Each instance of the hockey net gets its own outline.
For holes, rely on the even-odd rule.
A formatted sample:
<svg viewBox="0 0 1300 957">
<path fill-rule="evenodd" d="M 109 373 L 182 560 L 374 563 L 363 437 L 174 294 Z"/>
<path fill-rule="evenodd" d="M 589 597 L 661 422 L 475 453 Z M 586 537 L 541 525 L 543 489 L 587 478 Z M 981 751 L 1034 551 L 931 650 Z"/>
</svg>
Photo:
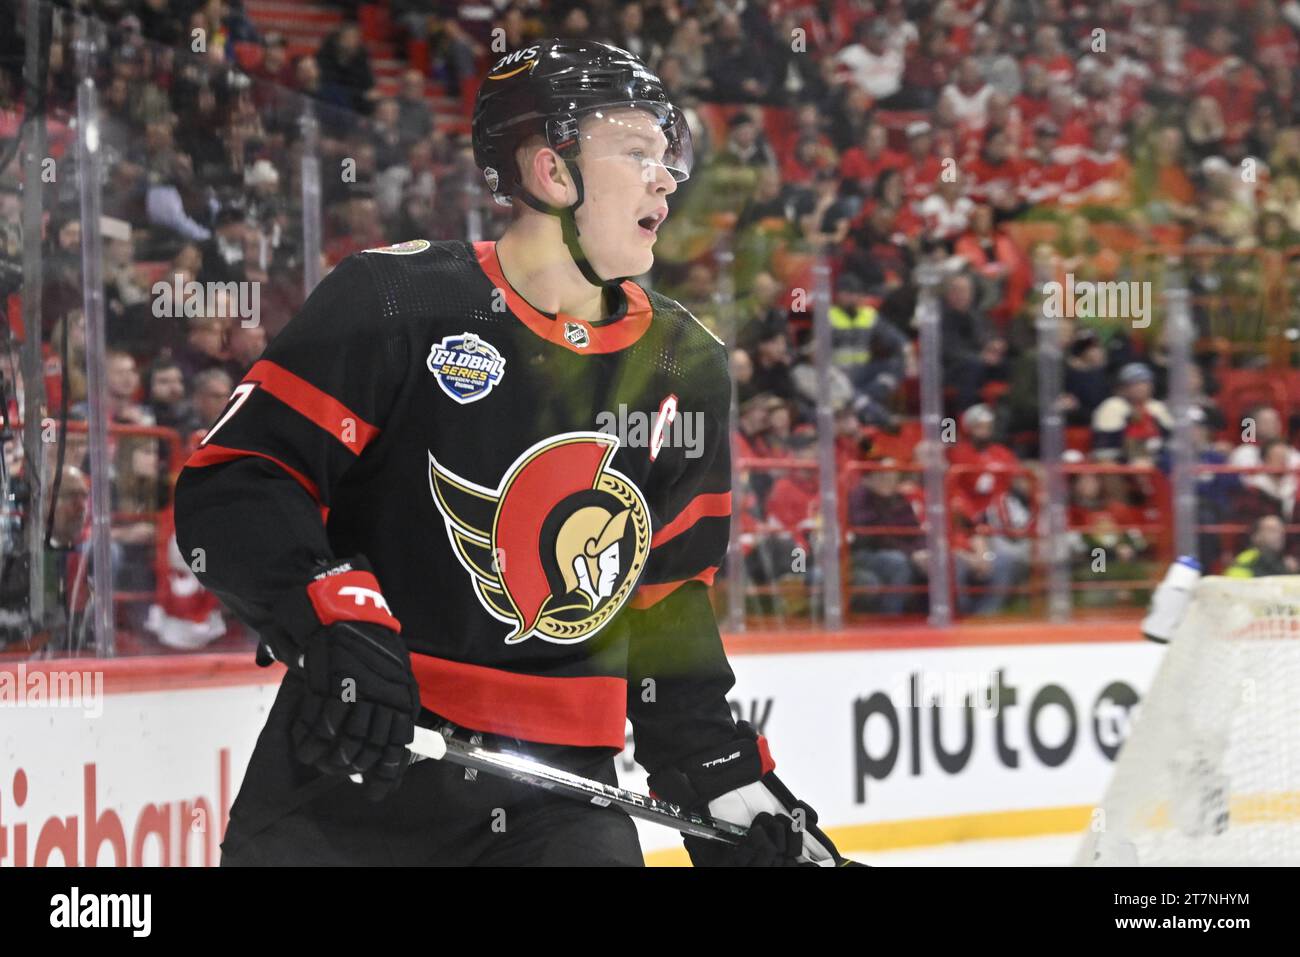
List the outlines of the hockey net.
<svg viewBox="0 0 1300 957">
<path fill-rule="evenodd" d="M 1121 751 L 1105 798 L 1094 814 L 1076 864 L 1091 865 L 1300 865 L 1300 575 L 1256 579 L 1204 578 L 1198 584 L 1186 616 L 1179 625 Z"/>
</svg>

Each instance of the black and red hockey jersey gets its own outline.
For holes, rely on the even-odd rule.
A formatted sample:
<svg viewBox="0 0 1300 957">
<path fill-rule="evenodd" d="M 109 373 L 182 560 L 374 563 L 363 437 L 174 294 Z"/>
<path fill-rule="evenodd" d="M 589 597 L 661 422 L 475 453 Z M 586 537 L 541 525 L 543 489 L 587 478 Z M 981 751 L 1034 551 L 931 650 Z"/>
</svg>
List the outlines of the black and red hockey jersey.
<svg viewBox="0 0 1300 957">
<path fill-rule="evenodd" d="M 203 554 L 199 578 L 256 631 L 275 629 L 269 610 L 328 560 L 365 555 L 410 648 L 424 706 L 464 727 L 543 743 L 620 748 L 631 716 L 640 763 L 652 769 L 736 734 L 724 695 L 733 683 L 706 592 L 726 550 L 731 501 L 727 430 L 730 389 L 726 348 L 679 304 L 626 280 L 615 313 L 596 324 L 535 311 L 505 281 L 493 243 L 417 241 L 350 256 L 326 277 L 241 383 L 177 481 L 175 512 L 178 542 L 186 558 Z"/>
</svg>

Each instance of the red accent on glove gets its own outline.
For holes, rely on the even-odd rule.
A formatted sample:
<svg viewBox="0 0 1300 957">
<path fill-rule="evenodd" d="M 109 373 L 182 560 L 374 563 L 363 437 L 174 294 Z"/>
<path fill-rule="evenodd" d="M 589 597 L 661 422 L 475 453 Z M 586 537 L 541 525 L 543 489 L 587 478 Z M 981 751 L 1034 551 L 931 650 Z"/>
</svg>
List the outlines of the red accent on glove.
<svg viewBox="0 0 1300 957">
<path fill-rule="evenodd" d="M 757 738 L 757 746 L 760 758 L 761 775 L 764 776 L 775 769 L 775 762 L 770 753 L 767 740 L 761 733 Z"/>
<path fill-rule="evenodd" d="M 329 625 L 341 620 L 371 622 L 388 628 L 400 634 L 401 626 L 389 609 L 378 582 L 371 572 L 354 570 L 324 577 L 312 582 L 307 589 L 308 596 L 317 616 L 323 625 Z"/>
</svg>

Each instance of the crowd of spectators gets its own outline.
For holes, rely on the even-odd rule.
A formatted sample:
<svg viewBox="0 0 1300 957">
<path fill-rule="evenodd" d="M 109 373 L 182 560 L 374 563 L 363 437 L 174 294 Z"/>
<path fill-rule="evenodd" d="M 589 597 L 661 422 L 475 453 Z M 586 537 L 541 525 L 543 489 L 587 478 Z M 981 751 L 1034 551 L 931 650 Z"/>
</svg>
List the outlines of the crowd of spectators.
<svg viewBox="0 0 1300 957">
<path fill-rule="evenodd" d="M 658 241 L 652 283 L 685 304 L 730 343 L 739 403 L 734 452 L 744 464 L 737 510 L 746 569 L 756 585 L 817 581 L 791 555 L 816 556 L 822 527 L 815 467 L 815 409 L 824 388 L 831 397 L 850 539 L 854 608 L 882 613 L 924 612 L 927 567 L 918 476 L 918 266 L 934 264 L 945 276 L 938 294 L 954 578 L 961 612 L 997 614 L 1028 592 L 1040 488 L 1025 466 L 1038 460 L 1038 325 L 1045 282 L 1158 279 L 1142 249 L 1184 247 L 1197 336 L 1195 451 L 1202 465 L 1276 468 L 1278 472 L 1200 477 L 1202 523 L 1292 516 L 1299 460 L 1288 410 L 1274 401 L 1252 408 L 1249 436 L 1225 416 L 1218 394 L 1224 372 L 1253 358 L 1230 321 L 1263 306 L 1261 255 L 1288 250 L 1300 236 L 1300 3 L 1269 0 L 938 0 L 546 2 L 303 4 L 344 14 L 314 50 L 256 26 L 255 0 L 102 0 L 80 4 L 108 25 L 95 65 L 100 99 L 108 410 L 115 425 L 169 429 L 176 437 L 118 444 L 111 455 L 115 502 L 139 516 L 165 503 L 172 460 L 213 422 L 238 381 L 302 300 L 302 163 L 306 131 L 317 130 L 323 212 L 322 271 L 357 250 L 406 239 L 465 239 L 473 211 L 490 239 L 509 217 L 465 188 L 477 181 L 464 114 L 501 28 L 510 49 L 550 34 L 608 40 L 642 55 L 694 127 L 698 160 Z M 1156 333 L 1122 317 L 1091 314 L 1059 318 L 1054 334 L 1064 356 L 1062 412 L 1074 462 L 1135 468 L 1071 478 L 1068 507 L 1076 576 L 1109 579 L 1134 599 L 1153 570 L 1162 483 L 1170 470 L 1169 364 Z M 75 138 L 76 50 L 66 23 L 50 36 L 45 104 L 50 153 L 61 166 L 46 196 L 43 305 L 49 413 L 83 419 L 87 395 Z M 219 301 L 183 318 L 160 320 L 152 313 L 154 281 L 258 281 L 263 321 L 250 328 Z M 22 172 L 12 145 L 23 113 L 20 29 L 0 42 L 0 206 L 16 211 Z M 819 374 L 812 349 L 811 261 L 821 256 L 832 266 L 832 371 Z M 1199 538 L 1203 561 L 1220 567 L 1248 544 L 1245 534 L 1208 532 Z M 369 46 L 380 38 L 405 59 L 394 88 L 381 92 Z M 134 518 L 114 523 L 114 543 L 142 555 L 152 533 Z M 721 239 L 734 251 L 735 306 L 719 301 Z M 119 587 L 149 590 L 153 575 L 120 572 Z M 461 105 L 454 117 L 434 109 L 433 96 Z M 384 7 L 381 38 L 363 12 Z M 1281 327 L 1299 326 L 1284 295 Z M 88 480 L 84 453 L 65 460 Z"/>
</svg>

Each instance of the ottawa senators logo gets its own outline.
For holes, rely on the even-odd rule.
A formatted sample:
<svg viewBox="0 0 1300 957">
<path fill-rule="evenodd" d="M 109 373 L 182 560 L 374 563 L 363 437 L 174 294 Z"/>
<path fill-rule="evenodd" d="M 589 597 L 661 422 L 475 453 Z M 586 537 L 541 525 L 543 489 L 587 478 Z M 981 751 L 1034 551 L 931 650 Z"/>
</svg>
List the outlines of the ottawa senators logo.
<svg viewBox="0 0 1300 957">
<path fill-rule="evenodd" d="M 554 643 L 576 643 L 590 638 L 611 619 L 631 595 L 649 554 L 650 537 L 649 509 L 638 487 L 608 464 L 618 447 L 618 437 L 599 432 L 569 432 L 541 441 L 523 453 L 506 472 L 495 490 L 480 486 L 445 469 L 429 454 L 431 496 L 445 520 L 448 537 L 484 608 L 497 619 L 513 626 L 504 639 L 510 645 L 535 636 Z"/>
</svg>

